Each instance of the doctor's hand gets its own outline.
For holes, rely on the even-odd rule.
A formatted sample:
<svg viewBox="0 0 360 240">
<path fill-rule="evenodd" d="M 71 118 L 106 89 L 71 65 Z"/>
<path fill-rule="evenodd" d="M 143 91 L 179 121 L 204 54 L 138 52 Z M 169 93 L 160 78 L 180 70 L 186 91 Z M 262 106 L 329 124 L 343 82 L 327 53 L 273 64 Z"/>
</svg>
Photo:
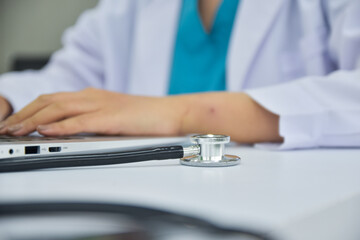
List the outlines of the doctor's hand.
<svg viewBox="0 0 360 240">
<path fill-rule="evenodd" d="M 12 110 L 12 108 L 8 101 L 4 98 L 0 96 L 0 121 L 1 121 L 11 114 Z M 1 129 L 1 125 L 0 127 Z"/>
<path fill-rule="evenodd" d="M 178 134 L 180 123 L 178 120 L 178 115 L 182 111 L 176 106 L 175 99 L 170 98 L 141 97 L 128 95 L 96 89 L 91 88 L 76 92 L 67 92 L 45 95 L 39 97 L 20 111 L 4 121 L 6 125 L 5 129 L 0 130 L 0 134 L 7 134 L 17 136 L 26 135 L 36 130 L 41 134 L 49 136 L 74 135 L 80 133 L 93 133 L 111 135 L 174 135 Z"/>
<path fill-rule="evenodd" d="M 87 89 L 79 92 L 59 93 L 41 96 L 17 113 L 5 120 L 6 127 L 0 130 L 0 134 L 8 134 L 18 136 L 28 134 L 36 130 L 41 134 L 51 136 L 71 135 L 81 133 L 93 133 L 111 135 L 164 135 L 171 136 L 195 133 L 209 133 L 229 135 L 235 141 L 248 143 L 278 141 L 282 140 L 278 133 L 279 118 L 259 105 L 244 93 L 236 93 L 220 92 L 197 94 L 181 95 L 166 97 L 150 97 L 134 96 L 95 89 Z"/>
</svg>

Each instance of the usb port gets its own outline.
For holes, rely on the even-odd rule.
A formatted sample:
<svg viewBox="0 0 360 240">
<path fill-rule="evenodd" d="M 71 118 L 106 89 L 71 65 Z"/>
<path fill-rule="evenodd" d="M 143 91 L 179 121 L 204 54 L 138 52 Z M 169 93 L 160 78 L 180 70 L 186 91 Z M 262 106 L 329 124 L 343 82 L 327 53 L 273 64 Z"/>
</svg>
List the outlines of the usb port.
<svg viewBox="0 0 360 240">
<path fill-rule="evenodd" d="M 60 152 L 61 151 L 61 147 L 49 147 L 49 152 Z"/>
<path fill-rule="evenodd" d="M 25 154 L 39 154 L 40 152 L 40 146 L 26 146 L 25 149 Z"/>
</svg>

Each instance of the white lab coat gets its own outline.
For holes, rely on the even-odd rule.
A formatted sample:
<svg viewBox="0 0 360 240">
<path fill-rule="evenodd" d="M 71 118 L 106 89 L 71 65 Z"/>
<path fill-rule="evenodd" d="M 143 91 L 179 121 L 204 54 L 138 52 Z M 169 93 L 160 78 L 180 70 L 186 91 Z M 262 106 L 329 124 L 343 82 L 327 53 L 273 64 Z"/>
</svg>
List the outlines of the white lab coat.
<svg viewBox="0 0 360 240">
<path fill-rule="evenodd" d="M 280 115 L 280 133 L 286 140 L 279 147 L 284 149 L 326 146 L 360 146 L 360 0 L 242 0 L 236 15 L 227 61 L 227 87 L 229 91 L 245 91 L 268 110 Z M 5 74 L 0 79 L 0 94 L 6 97 L 17 111 L 40 94 L 62 91 L 76 91 L 90 86 L 120 92 L 140 95 L 163 96 L 167 94 L 179 14 L 181 7 L 181 0 L 106 0 L 100 2 L 98 7 L 83 14 L 76 25 L 65 33 L 63 38 L 64 48 L 55 53 L 47 67 L 41 71 L 31 71 Z"/>
</svg>

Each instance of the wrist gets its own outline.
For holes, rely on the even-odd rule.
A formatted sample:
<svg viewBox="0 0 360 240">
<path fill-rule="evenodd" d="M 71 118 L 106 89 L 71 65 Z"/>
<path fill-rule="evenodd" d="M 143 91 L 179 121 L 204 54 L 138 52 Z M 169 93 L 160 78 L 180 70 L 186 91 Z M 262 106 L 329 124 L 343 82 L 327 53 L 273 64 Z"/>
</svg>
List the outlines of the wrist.
<svg viewBox="0 0 360 240">
<path fill-rule="evenodd" d="M 216 123 L 213 118 L 219 108 L 216 96 L 220 93 L 199 93 L 197 94 L 178 95 L 178 100 L 182 105 L 181 109 L 179 133 L 182 135 L 198 133 L 216 133 Z"/>
</svg>

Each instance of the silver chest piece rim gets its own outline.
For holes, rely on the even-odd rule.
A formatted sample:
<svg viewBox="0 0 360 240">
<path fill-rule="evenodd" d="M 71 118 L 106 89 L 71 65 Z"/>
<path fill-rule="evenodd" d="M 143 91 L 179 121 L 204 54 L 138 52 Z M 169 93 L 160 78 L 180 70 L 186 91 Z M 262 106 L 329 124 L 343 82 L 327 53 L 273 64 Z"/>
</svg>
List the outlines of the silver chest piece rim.
<svg viewBox="0 0 360 240">
<path fill-rule="evenodd" d="M 200 155 L 191 156 L 180 159 L 180 162 L 182 165 L 198 167 L 221 167 L 234 166 L 240 164 L 240 157 L 233 155 L 224 155 L 225 144 L 230 142 L 230 137 L 225 135 L 220 135 L 207 134 L 203 135 L 196 135 L 191 137 L 191 142 L 200 146 Z"/>
</svg>

